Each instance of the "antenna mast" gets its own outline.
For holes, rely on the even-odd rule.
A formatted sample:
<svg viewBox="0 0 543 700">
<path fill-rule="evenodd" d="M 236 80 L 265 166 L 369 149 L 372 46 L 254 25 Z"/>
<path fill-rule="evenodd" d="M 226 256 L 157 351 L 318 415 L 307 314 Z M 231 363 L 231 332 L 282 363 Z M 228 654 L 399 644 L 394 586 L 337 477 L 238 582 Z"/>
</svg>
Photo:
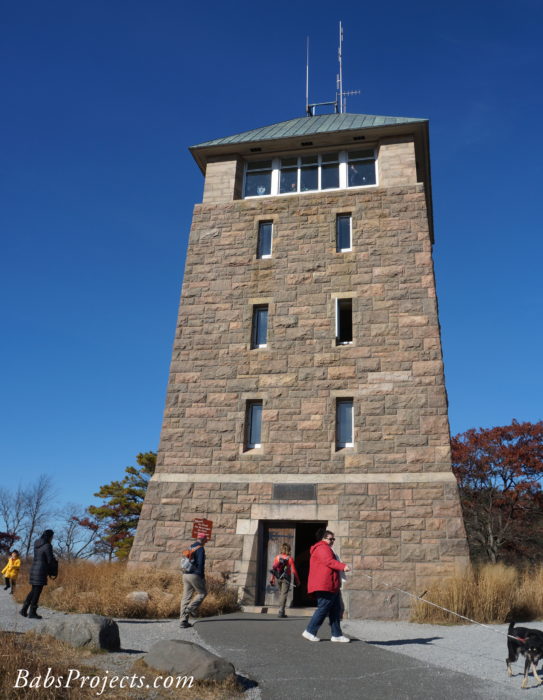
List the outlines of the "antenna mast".
<svg viewBox="0 0 543 700">
<path fill-rule="evenodd" d="M 307 37 L 306 54 L 306 113 L 308 117 L 315 116 L 317 107 L 324 106 L 333 106 L 336 114 L 346 112 L 346 96 L 360 94 L 360 90 L 344 91 L 343 87 L 342 52 L 343 34 L 342 22 L 340 20 L 339 25 L 339 43 L 338 52 L 339 72 L 336 77 L 336 96 L 335 101 L 315 103 L 309 103 L 309 37 Z"/>
<path fill-rule="evenodd" d="M 339 73 L 337 77 L 337 94 L 336 98 L 337 102 L 337 107 L 336 111 L 340 113 L 344 113 L 343 92 L 342 60 L 342 52 L 343 32 L 342 23 L 340 20 L 339 25 L 339 40 L 338 53 Z"/>
<path fill-rule="evenodd" d="M 309 104 L 309 35 L 306 38 L 306 114 L 310 117 Z"/>
</svg>

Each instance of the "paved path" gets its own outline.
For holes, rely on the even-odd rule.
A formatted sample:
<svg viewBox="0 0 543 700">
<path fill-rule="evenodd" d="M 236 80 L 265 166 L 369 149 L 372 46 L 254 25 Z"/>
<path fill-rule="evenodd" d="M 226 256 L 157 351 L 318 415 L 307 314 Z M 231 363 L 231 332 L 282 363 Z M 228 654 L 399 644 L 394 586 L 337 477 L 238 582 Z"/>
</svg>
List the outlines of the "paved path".
<svg viewBox="0 0 543 700">
<path fill-rule="evenodd" d="M 473 627 L 439 627 L 439 637 L 432 626 L 397 623 L 352 621 L 344 623 L 344 630 L 350 637 L 359 637 L 349 644 L 334 644 L 329 641 L 328 627 L 324 624 L 318 635 L 323 639 L 318 643 L 308 642 L 300 636 L 307 624 L 307 618 L 290 617 L 284 621 L 268 615 L 248 614 L 233 614 L 197 621 L 196 628 L 200 637 L 213 645 L 220 655 L 230 660 L 238 669 L 258 680 L 263 700 L 283 700 L 289 697 L 299 700 L 359 700 L 366 697 L 375 700 L 468 700 L 483 699 L 510 700 L 517 697 L 539 697 L 542 689 L 520 690 L 521 676 L 508 678 L 505 671 L 506 638 L 486 631 L 486 637 L 492 635 L 490 654 L 500 654 L 499 665 L 496 658 L 490 660 L 481 655 L 482 649 L 470 648 L 470 653 L 479 656 L 478 667 L 489 664 L 496 672 L 495 680 L 488 680 L 488 667 L 484 676 L 461 673 L 465 666 L 463 657 L 471 646 L 469 637 Z M 435 656 L 440 659 L 449 655 L 449 668 L 432 663 L 433 651 L 441 640 L 443 644 Z M 449 642 L 448 637 L 450 630 L 460 633 L 457 644 Z M 416 648 L 418 658 L 397 651 Z M 395 638 L 396 632 L 409 630 L 410 634 Z M 479 641 L 478 627 L 475 644 Z"/>
<path fill-rule="evenodd" d="M 181 639 L 198 642 L 232 662 L 238 671 L 258 682 L 258 690 L 249 691 L 247 700 L 284 700 L 289 697 L 298 700 L 359 700 L 366 697 L 375 700 L 504 700 L 540 698 L 542 688 L 520 689 L 521 675 L 510 678 L 505 673 L 506 637 L 477 626 L 443 626 L 417 625 L 404 622 L 344 621 L 344 631 L 355 640 L 349 644 L 331 644 L 326 623 L 319 633 L 323 641 L 313 644 L 300 637 L 308 619 L 292 616 L 284 620 L 268 615 L 240 613 L 199 620 L 191 630 L 180 630 L 177 620 L 118 620 L 123 653 L 92 657 L 92 663 L 114 670 L 132 663 L 160 639 Z M 11 595 L 0 595 L 0 629 L 24 631 L 38 627 L 42 623 L 20 617 Z M 40 608 L 45 619 L 65 614 Z M 516 665 L 517 674 L 524 668 L 519 661 Z M 502 633 L 506 628 L 502 625 L 494 628 Z"/>
</svg>

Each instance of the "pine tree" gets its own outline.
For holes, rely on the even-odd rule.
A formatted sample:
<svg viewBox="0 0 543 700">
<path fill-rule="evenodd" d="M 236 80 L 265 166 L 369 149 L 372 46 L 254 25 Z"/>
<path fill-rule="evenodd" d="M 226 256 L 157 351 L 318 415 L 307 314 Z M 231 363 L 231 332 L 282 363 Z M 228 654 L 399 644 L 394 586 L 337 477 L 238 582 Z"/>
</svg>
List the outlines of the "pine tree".
<svg viewBox="0 0 543 700">
<path fill-rule="evenodd" d="M 101 486 L 95 496 L 105 501 L 101 506 L 89 506 L 88 511 L 98 521 L 105 525 L 105 533 L 102 541 L 109 550 L 110 556 L 115 556 L 119 559 L 126 559 L 130 552 L 148 484 L 155 470 L 157 454 L 151 451 L 146 453 L 139 453 L 136 458 L 139 468 L 128 466 L 125 470 L 126 476 L 120 481 L 113 481 L 108 484 Z"/>
</svg>

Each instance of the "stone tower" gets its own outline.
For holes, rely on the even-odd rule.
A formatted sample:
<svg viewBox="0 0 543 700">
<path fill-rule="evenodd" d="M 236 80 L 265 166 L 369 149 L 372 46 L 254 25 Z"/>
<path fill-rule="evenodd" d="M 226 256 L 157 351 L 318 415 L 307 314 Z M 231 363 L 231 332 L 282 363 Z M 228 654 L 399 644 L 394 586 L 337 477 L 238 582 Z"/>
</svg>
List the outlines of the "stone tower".
<svg viewBox="0 0 543 700">
<path fill-rule="evenodd" d="M 191 151 L 205 178 L 203 202 L 195 206 L 188 251 L 156 473 L 150 482 L 130 561 L 177 569 L 180 550 L 190 541 L 193 518 L 204 517 L 213 521 L 213 535 L 207 547 L 209 572 L 226 572 L 247 605 L 273 605 L 276 593 L 267 586 L 269 564 L 282 542 L 290 542 L 303 580 L 307 576 L 308 550 L 321 524 L 336 532 L 335 552 L 353 567 L 342 592 L 350 616 L 392 618 L 405 616 L 410 601 L 384 584 L 420 592 L 467 561 L 467 547 L 457 488 L 451 469 L 447 407 L 432 257 L 433 237 L 428 122 L 422 119 L 383 117 L 343 113 L 299 118 L 193 146 Z M 294 591 L 293 606 L 309 605 L 304 583 Z"/>
</svg>

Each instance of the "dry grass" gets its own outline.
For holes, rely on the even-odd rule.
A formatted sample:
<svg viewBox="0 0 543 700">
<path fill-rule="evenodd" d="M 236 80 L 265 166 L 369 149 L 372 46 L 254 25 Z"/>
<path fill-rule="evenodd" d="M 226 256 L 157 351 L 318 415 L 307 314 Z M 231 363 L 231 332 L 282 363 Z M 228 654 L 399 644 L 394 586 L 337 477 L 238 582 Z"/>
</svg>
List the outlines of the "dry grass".
<svg viewBox="0 0 543 700">
<path fill-rule="evenodd" d="M 182 576 L 179 572 L 140 567 L 129 567 L 124 563 L 77 561 L 60 563 L 58 578 L 44 587 L 39 604 L 54 609 L 74 613 L 92 613 L 121 618 L 166 618 L 178 616 L 182 589 Z M 236 591 L 229 588 L 226 581 L 207 576 L 208 594 L 199 611 L 200 617 L 227 613 L 239 610 Z M 151 599 L 145 606 L 126 599 L 126 595 L 133 591 L 146 591 Z M 22 602 L 30 588 L 22 582 L 28 580 L 24 571 L 20 575 L 15 595 L 18 602 Z"/>
<path fill-rule="evenodd" d="M 105 674 L 104 669 L 93 668 L 89 653 L 74 649 L 51 637 L 5 632 L 0 632 L 0 697 L 4 700 L 23 700 L 27 698 L 45 700 L 95 700 Z M 203 700 L 231 700 L 241 695 L 242 690 L 234 678 L 220 683 L 206 682 L 195 682 L 191 688 L 172 688 L 119 690 L 115 688 L 106 688 L 101 696 L 106 700 L 158 700 L 175 697 Z M 43 682 L 49 669 L 49 676 L 62 677 L 65 686 L 70 669 L 78 670 L 81 676 L 99 677 L 100 681 L 96 690 L 86 686 L 81 687 L 73 678 L 69 688 L 43 688 Z M 157 676 L 150 668 L 136 665 L 123 671 L 115 670 L 108 678 L 114 675 L 144 675 L 147 683 Z M 28 670 L 28 686 L 14 688 L 20 668 Z M 28 687 L 31 680 L 41 675 L 40 687 L 35 688 Z M 19 680 L 19 687 L 24 684 Z"/>
<path fill-rule="evenodd" d="M 513 619 L 517 621 L 543 619 L 543 566 L 527 570 L 501 564 L 468 567 L 456 576 L 430 587 L 424 598 L 476 621 L 484 623 L 503 623 Z M 422 623 L 445 624 L 463 624 L 462 619 L 422 602 L 417 602 L 412 609 L 411 621 Z"/>
</svg>

